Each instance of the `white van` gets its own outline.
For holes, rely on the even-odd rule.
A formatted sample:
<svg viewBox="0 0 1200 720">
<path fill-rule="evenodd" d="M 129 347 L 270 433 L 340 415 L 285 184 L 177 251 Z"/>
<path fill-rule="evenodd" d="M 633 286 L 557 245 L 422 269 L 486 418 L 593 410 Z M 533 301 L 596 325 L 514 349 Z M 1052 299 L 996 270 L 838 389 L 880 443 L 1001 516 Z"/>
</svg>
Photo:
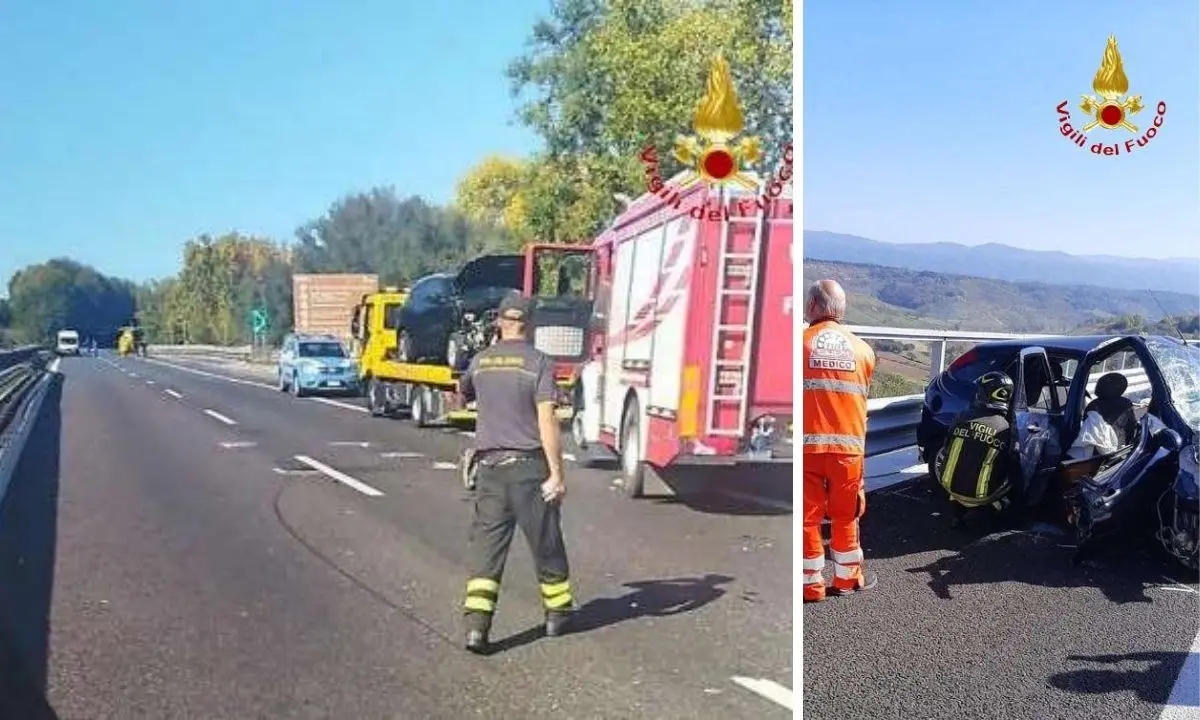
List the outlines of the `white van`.
<svg viewBox="0 0 1200 720">
<path fill-rule="evenodd" d="M 77 331 L 67 329 L 59 331 L 57 335 L 56 352 L 59 356 L 66 355 L 79 355 L 79 336 Z"/>
</svg>

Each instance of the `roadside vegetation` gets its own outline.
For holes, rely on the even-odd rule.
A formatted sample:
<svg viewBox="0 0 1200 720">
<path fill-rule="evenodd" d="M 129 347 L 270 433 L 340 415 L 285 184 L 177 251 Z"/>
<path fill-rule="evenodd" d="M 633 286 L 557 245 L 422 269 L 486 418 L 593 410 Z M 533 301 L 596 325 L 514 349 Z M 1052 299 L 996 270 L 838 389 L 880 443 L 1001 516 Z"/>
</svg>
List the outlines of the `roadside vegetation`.
<svg viewBox="0 0 1200 720">
<path fill-rule="evenodd" d="M 301 224 L 291 240 L 232 234 L 163 240 L 184 243 L 178 274 L 136 285 L 62 258 L 22 269 L 8 284 L 12 320 L 0 316 L 0 341 L 46 341 L 60 326 L 112 331 L 135 315 L 151 342 L 248 343 L 250 309 L 264 307 L 272 320 L 267 340 L 274 343 L 291 326 L 291 275 L 297 272 L 370 272 L 389 284 L 403 284 L 434 270 L 446 269 L 483 252 L 514 249 L 529 241 L 564 243 L 588 242 L 623 209 L 620 195 L 634 199 L 645 190 L 644 170 L 637 155 L 650 143 L 658 147 L 665 177 L 680 169 L 670 152 L 677 134 L 692 132 L 692 117 L 716 51 L 728 61 L 744 114 L 744 133 L 761 137 L 764 175 L 779 165 L 792 126 L 792 3 L 775 0 L 554 0 L 550 14 L 532 28 L 525 53 L 513 61 L 507 72 L 520 122 L 540 136 L 542 147 L 533 157 L 485 156 L 460 179 L 452 205 L 443 208 L 385 186 L 352 192 L 334 201 L 320 216 Z"/>
</svg>

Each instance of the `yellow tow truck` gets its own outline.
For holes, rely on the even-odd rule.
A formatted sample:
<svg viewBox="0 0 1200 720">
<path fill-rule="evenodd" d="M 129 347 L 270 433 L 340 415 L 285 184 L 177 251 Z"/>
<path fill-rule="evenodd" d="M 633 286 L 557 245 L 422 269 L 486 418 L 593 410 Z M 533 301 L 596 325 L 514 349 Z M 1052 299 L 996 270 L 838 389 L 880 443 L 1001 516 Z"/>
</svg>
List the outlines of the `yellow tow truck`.
<svg viewBox="0 0 1200 720">
<path fill-rule="evenodd" d="M 357 361 L 360 386 L 364 391 L 370 413 L 377 417 L 393 417 L 403 408 L 408 408 L 410 418 L 418 427 L 459 422 L 473 422 L 475 418 L 473 403 L 464 404 L 458 390 L 459 371 L 450 366 L 403 362 L 399 360 L 396 314 L 408 300 L 408 291 L 388 286 L 379 292 L 364 294 L 355 309 L 351 320 L 352 352 Z M 561 281 L 557 292 L 539 293 L 542 275 L 549 274 L 546 265 L 556 269 L 563 258 L 576 257 L 584 260 L 583 282 L 589 282 L 591 251 L 587 246 L 531 244 L 524 248 L 523 292 L 542 300 L 539 312 L 551 338 L 564 328 L 580 333 L 579 325 L 587 325 L 591 318 L 591 302 L 583 298 L 575 299 L 568 312 L 552 307 L 555 297 L 566 294 Z M 555 360 L 555 372 L 561 395 L 559 414 L 562 419 L 571 419 L 577 369 L 589 348 L 583 332 L 573 355 L 564 356 L 553 348 L 538 346 Z"/>
<path fill-rule="evenodd" d="M 357 361 L 359 380 L 365 394 L 371 415 L 378 417 L 394 417 L 402 407 L 409 407 L 411 420 L 419 427 L 450 422 L 473 421 L 475 416 L 473 408 L 461 406 L 458 396 L 457 373 L 447 366 L 400 362 L 397 358 L 398 340 L 394 323 L 389 321 L 408 298 L 408 291 L 388 286 L 380 292 L 365 294 L 355 309 L 351 324 L 352 352 Z"/>
</svg>

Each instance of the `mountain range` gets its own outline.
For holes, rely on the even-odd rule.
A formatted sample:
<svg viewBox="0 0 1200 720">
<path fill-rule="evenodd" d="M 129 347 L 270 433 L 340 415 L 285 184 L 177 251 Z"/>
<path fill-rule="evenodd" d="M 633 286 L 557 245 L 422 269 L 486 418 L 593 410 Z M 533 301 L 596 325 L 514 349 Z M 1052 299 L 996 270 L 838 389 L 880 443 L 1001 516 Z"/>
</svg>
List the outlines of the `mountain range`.
<svg viewBox="0 0 1200 720">
<path fill-rule="evenodd" d="M 968 275 L 1010 282 L 1035 282 L 1056 285 L 1084 285 L 1123 290 L 1183 293 L 1193 295 L 1200 293 L 1200 257 L 1163 259 L 1125 258 L 1107 255 L 1073 255 L 1057 251 L 1028 250 L 995 243 L 970 246 L 947 242 L 903 244 L 882 242 L 862 237 L 825 231 L 804 230 L 804 261 L 817 260 L 858 263 L 946 274 Z"/>
</svg>

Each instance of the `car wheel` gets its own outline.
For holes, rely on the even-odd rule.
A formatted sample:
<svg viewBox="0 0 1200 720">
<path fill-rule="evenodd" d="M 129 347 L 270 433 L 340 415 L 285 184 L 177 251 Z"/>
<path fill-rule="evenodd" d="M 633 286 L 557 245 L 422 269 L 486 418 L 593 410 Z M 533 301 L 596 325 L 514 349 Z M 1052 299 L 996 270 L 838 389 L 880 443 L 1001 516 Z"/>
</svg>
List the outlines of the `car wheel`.
<svg viewBox="0 0 1200 720">
<path fill-rule="evenodd" d="M 623 493 L 627 498 L 639 498 L 643 496 L 645 479 L 645 467 L 641 457 L 640 421 L 639 416 L 640 410 L 637 399 L 632 399 L 626 406 L 622 424 L 620 455 Z"/>
</svg>

